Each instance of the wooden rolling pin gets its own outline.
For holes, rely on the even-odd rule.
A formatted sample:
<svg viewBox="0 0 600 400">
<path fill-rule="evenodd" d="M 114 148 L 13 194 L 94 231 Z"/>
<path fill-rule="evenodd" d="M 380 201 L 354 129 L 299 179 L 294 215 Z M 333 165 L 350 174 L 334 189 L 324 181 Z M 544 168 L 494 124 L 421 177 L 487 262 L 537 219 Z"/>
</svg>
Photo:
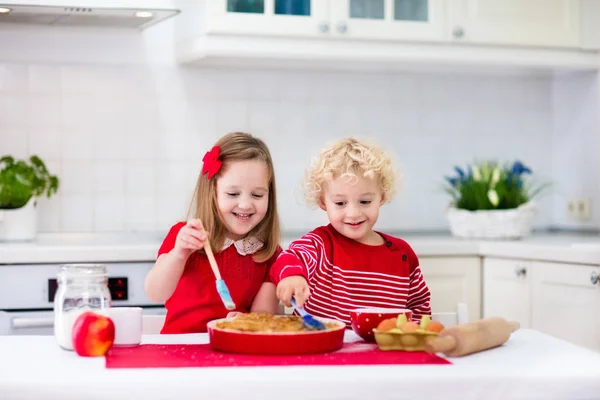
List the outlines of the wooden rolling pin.
<svg viewBox="0 0 600 400">
<path fill-rule="evenodd" d="M 492 317 L 460 325 L 453 326 L 441 331 L 437 337 L 425 346 L 425 350 L 429 353 L 435 353 L 440 352 L 447 356 L 454 357 L 458 357 L 497 347 L 505 343 L 509 338 L 511 333 L 520 328 L 518 322 L 510 322 L 498 317 Z"/>
</svg>

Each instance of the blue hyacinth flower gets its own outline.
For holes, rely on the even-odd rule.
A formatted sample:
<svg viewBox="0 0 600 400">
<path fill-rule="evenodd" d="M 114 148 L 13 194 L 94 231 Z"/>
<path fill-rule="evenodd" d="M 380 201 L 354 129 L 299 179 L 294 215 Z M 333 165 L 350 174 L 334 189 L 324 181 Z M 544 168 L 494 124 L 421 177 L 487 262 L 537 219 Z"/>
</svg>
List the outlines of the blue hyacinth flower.
<svg viewBox="0 0 600 400">
<path fill-rule="evenodd" d="M 458 183 L 459 179 L 458 178 L 454 178 L 446 176 L 445 175 L 445 179 L 452 185 L 450 186 L 456 187 Z"/>
<path fill-rule="evenodd" d="M 514 175 L 519 176 L 522 174 L 527 173 L 531 174 L 532 170 L 519 161 L 518 160 L 514 162 L 514 163 L 511 170 L 511 175 Z"/>
<path fill-rule="evenodd" d="M 454 169 L 458 174 L 459 178 L 462 179 L 465 177 L 465 173 L 460 167 L 456 166 L 455 165 Z"/>
</svg>

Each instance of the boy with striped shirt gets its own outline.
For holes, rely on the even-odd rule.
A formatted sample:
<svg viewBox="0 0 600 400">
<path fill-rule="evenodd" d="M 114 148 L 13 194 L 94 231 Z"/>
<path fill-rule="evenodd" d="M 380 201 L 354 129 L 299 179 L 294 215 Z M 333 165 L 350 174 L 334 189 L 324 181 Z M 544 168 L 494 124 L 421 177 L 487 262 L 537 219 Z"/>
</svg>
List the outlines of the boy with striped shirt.
<svg viewBox="0 0 600 400">
<path fill-rule="evenodd" d="M 323 150 L 307 171 L 305 183 L 306 199 L 326 211 L 330 224 L 319 227 L 290 244 L 289 248 L 281 253 L 271 269 L 271 279 L 277 286 L 277 296 L 289 308 L 292 295 L 298 304 L 315 316 L 336 319 L 350 325 L 350 310 L 363 307 L 392 308 L 405 308 L 413 310 L 413 318 L 420 320 L 422 315 L 430 315 L 430 293 L 421 273 L 417 256 L 409 245 L 404 240 L 373 230 L 382 205 L 391 201 L 394 193 L 396 175 L 389 157 L 382 149 L 354 138 L 348 138 L 339 141 Z"/>
</svg>

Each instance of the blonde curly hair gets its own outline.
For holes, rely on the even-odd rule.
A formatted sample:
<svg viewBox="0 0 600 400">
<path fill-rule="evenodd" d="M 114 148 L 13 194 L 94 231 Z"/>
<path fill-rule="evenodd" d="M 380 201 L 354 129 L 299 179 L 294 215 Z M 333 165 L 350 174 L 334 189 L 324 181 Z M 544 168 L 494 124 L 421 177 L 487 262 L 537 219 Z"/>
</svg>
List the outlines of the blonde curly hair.
<svg viewBox="0 0 600 400">
<path fill-rule="evenodd" d="M 304 188 L 306 202 L 318 206 L 325 182 L 342 177 L 350 182 L 357 180 L 359 176 L 372 179 L 378 179 L 385 203 L 390 203 L 396 191 L 396 183 L 399 178 L 397 173 L 393 167 L 391 158 L 383 149 L 376 145 L 356 138 L 350 137 L 335 142 L 324 148 L 321 152 L 312 162 L 305 175 Z"/>
</svg>

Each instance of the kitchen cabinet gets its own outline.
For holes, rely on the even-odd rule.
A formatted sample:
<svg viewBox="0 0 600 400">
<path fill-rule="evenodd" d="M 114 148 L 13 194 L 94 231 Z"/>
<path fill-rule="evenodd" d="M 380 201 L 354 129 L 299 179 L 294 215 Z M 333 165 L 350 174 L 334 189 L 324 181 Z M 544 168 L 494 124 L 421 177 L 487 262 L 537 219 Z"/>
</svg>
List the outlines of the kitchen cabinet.
<svg viewBox="0 0 600 400">
<path fill-rule="evenodd" d="M 461 0 L 448 1 L 448 22 L 454 43 L 466 43 L 496 45 L 533 46 L 541 46 L 575 48 L 580 47 L 580 0 L 574 0 Z"/>
<path fill-rule="evenodd" d="M 483 317 L 501 317 L 513 321 L 519 322 L 522 328 L 531 328 L 531 261 L 526 260 L 485 257 L 483 261 Z"/>
<path fill-rule="evenodd" d="M 444 36 L 444 16 L 445 0 L 213 0 L 206 2 L 205 32 L 209 34 L 221 33 L 266 35 L 282 37 L 308 37 L 401 40 L 429 40 L 442 41 Z"/>
<path fill-rule="evenodd" d="M 445 40 L 445 0 L 334 0 L 330 2 L 331 22 L 334 34 L 348 38 L 386 40 L 417 41 L 435 41 L 440 42 Z"/>
<path fill-rule="evenodd" d="M 419 256 L 422 273 L 431 293 L 431 304 L 432 312 L 455 312 L 458 303 L 463 302 L 467 304 L 469 313 L 469 320 L 481 319 L 481 258 L 477 256 Z"/>
<path fill-rule="evenodd" d="M 443 42 L 451 40 L 456 44 L 467 43 L 498 45 L 572 47 L 579 47 L 579 34 L 580 0 L 502 0 L 310 0 L 211 0 L 206 2 L 205 13 L 206 33 L 271 35 L 283 37 L 292 37 L 296 36 L 407 41 L 424 41 Z"/>
<path fill-rule="evenodd" d="M 289 37 L 299 36 L 312 37 L 323 35 L 329 33 L 329 4 L 327 0 L 211 0 L 205 2 L 205 33 L 241 34 L 246 35 L 250 34 Z"/>
<path fill-rule="evenodd" d="M 467 66 L 521 68 L 525 70 L 598 70 L 598 57 L 600 16 L 597 4 L 589 0 L 296 0 L 206 0 L 200 3 L 187 0 L 174 0 L 183 13 L 178 19 L 176 53 L 178 62 L 183 64 L 230 65 L 357 70 L 421 70 L 433 67 L 446 71 Z"/>
<path fill-rule="evenodd" d="M 563 263 L 544 262 L 534 261 L 532 265 L 532 300 L 531 304 L 532 328 L 584 347 L 600 351 L 600 314 L 598 310 L 600 306 L 600 265 L 574 265 Z"/>
</svg>

